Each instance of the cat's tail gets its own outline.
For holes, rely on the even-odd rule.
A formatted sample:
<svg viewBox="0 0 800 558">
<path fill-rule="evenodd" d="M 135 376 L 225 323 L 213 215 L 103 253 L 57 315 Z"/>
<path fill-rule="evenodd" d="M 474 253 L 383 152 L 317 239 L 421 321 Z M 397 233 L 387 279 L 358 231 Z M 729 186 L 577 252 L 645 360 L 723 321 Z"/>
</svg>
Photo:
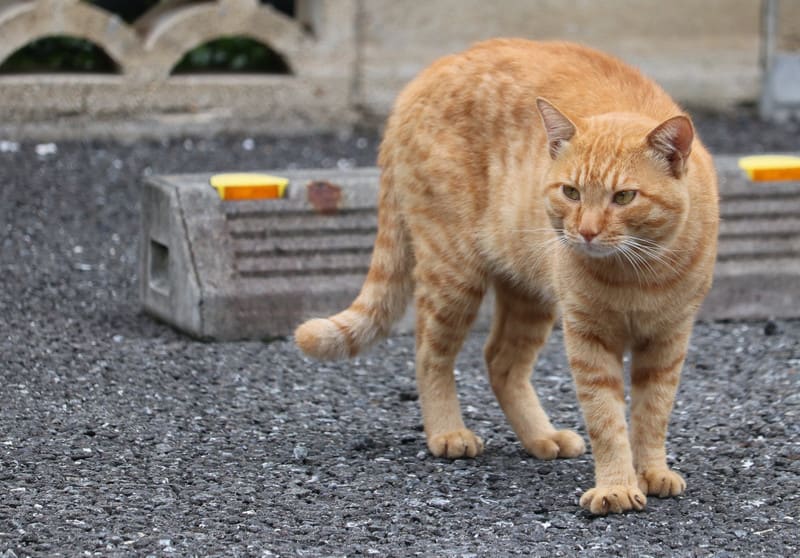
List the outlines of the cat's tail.
<svg viewBox="0 0 800 558">
<path fill-rule="evenodd" d="M 407 230 L 400 211 L 390 170 L 382 172 L 378 211 L 378 230 L 368 274 L 358 296 L 346 310 L 327 318 L 312 319 L 300 325 L 295 332 L 295 342 L 305 354 L 321 360 L 332 360 L 352 357 L 375 342 L 387 336 L 393 323 L 401 317 L 407 305 L 413 289 L 413 280 L 412 276 L 414 259 Z"/>
</svg>

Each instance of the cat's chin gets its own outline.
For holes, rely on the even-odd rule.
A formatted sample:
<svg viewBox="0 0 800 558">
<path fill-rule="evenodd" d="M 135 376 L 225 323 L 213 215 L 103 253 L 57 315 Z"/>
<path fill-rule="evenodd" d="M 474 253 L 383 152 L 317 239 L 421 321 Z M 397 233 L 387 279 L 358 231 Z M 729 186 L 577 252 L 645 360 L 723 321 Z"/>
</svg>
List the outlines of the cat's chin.
<svg viewBox="0 0 800 558">
<path fill-rule="evenodd" d="M 600 259 L 609 257 L 617 253 L 617 248 L 612 246 L 596 244 L 579 243 L 581 244 L 573 244 L 573 248 L 580 254 L 593 258 Z"/>
</svg>

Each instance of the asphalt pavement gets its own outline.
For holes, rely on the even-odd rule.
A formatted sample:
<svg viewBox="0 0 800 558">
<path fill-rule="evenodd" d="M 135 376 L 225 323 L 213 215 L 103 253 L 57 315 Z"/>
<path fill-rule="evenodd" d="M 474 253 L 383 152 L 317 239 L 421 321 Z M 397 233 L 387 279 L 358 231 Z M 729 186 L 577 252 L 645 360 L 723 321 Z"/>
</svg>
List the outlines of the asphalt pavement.
<svg viewBox="0 0 800 558">
<path fill-rule="evenodd" d="M 466 421 L 488 442 L 481 458 L 451 462 L 431 457 L 425 449 L 413 377 L 413 338 L 393 336 L 365 356 L 343 363 L 317 363 L 302 357 L 289 341 L 203 344 L 141 314 L 137 286 L 138 204 L 142 175 L 160 173 L 374 165 L 378 138 L 375 132 L 357 131 L 349 134 L 291 138 L 224 136 L 135 142 L 15 142 L 0 137 L 0 556 L 509 556 L 792 556 L 800 551 L 800 321 L 699 323 L 696 327 L 670 428 L 668 460 L 689 482 L 685 496 L 666 500 L 650 497 L 646 511 L 595 519 L 578 507 L 578 495 L 592 485 L 592 456 L 544 463 L 524 454 L 491 395 L 482 358 L 483 332 L 471 335 L 459 360 L 457 372 Z M 800 125 L 764 125 L 745 110 L 736 116 L 696 115 L 699 132 L 716 153 L 738 153 L 797 150 Z M 560 332 L 555 331 L 534 372 L 540 396 L 555 423 L 585 433 L 563 353 Z"/>
</svg>

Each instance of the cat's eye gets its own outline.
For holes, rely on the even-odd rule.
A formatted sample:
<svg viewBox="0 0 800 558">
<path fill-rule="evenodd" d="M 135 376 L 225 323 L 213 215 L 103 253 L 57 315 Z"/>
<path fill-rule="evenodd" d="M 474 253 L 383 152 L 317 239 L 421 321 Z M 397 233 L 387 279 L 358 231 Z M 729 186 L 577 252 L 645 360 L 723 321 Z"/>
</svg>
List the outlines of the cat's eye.
<svg viewBox="0 0 800 558">
<path fill-rule="evenodd" d="M 580 192 L 575 188 L 571 186 L 567 185 L 563 185 L 562 190 L 565 196 L 570 199 L 576 201 L 580 199 Z"/>
<path fill-rule="evenodd" d="M 620 191 L 615 193 L 613 197 L 614 203 L 618 205 L 626 205 L 630 203 L 636 196 L 636 190 L 628 190 L 626 191 Z"/>
</svg>

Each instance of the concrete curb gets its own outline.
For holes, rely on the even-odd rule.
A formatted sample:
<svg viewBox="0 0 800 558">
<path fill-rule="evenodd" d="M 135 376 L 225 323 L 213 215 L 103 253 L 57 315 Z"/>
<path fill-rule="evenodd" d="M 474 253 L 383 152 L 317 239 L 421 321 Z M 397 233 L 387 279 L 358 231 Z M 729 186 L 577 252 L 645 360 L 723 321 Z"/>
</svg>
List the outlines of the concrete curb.
<svg viewBox="0 0 800 558">
<path fill-rule="evenodd" d="M 329 314 L 345 308 L 357 294 L 368 266 L 377 223 L 375 211 L 378 183 L 378 169 L 276 171 L 291 180 L 286 199 L 251 202 L 223 203 L 208 183 L 209 175 L 178 175 L 147 178 L 143 194 L 140 278 L 142 303 L 146 312 L 196 337 L 221 340 L 267 338 L 289 334 L 304 318 Z M 714 286 L 700 313 L 701 319 L 747 319 L 800 317 L 800 187 L 797 183 L 748 184 L 736 166 L 736 156 L 716 157 L 720 177 L 722 224 Z M 475 327 L 484 329 L 490 324 L 491 300 L 487 298 Z M 406 333 L 414 329 L 411 311 L 395 330 Z M 323 198 L 336 200 L 334 206 L 326 206 Z"/>
<path fill-rule="evenodd" d="M 224 339 L 264 338 L 289 334 L 303 317 L 331 312 L 347 307 L 357 293 L 367 269 L 377 224 L 375 209 L 378 176 L 377 169 L 360 169 L 351 171 L 296 171 L 279 173 L 291 179 L 285 199 L 256 202 L 223 203 L 208 183 L 209 175 L 181 175 L 150 178 L 146 181 L 143 196 L 140 280 L 143 305 L 146 311 L 188 333 L 201 338 Z M 307 185 L 333 181 L 328 187 L 341 195 L 336 213 L 320 213 L 307 199 Z"/>
</svg>

